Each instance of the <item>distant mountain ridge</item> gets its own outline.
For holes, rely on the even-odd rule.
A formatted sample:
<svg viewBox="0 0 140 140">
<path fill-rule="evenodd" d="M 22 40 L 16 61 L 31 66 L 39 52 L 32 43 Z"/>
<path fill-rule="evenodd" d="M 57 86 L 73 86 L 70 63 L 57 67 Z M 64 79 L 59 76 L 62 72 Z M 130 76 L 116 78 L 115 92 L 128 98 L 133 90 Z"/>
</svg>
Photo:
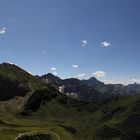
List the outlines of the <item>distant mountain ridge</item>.
<svg viewBox="0 0 140 140">
<path fill-rule="evenodd" d="M 86 81 L 88 84 L 80 80 L 73 78 L 63 80 L 50 74 L 41 78 L 37 76 L 34 76 L 17 66 L 9 63 L 0 64 L 0 139 L 5 140 L 25 140 L 29 139 L 34 140 L 40 139 L 41 140 L 54 140 L 58 139 L 58 137 L 62 140 L 106 140 L 140 140 L 140 97 L 138 96 L 129 96 L 124 94 L 124 96 L 113 96 L 110 98 L 105 98 L 103 101 L 97 100 L 106 95 L 96 90 L 97 86 L 101 90 L 105 90 L 110 95 L 107 91 L 114 92 L 114 86 L 115 86 L 116 90 L 120 88 L 121 92 L 126 88 L 121 85 L 108 85 L 107 86 L 102 83 L 98 82 L 93 78 L 91 83 L 97 85 L 93 87 Z M 58 91 L 56 87 L 62 86 L 64 83 L 66 87 L 66 92 L 77 92 L 80 98 L 72 98 Z M 139 85 L 129 85 L 129 90 L 134 88 L 138 89 Z M 56 86 L 55 88 L 52 86 Z"/>
<path fill-rule="evenodd" d="M 104 85 L 104 83 L 98 80 L 94 77 L 90 77 L 89 79 L 85 80 L 81 80 L 82 82 L 90 86 L 91 86 L 95 87 L 101 85 L 99 86 Z"/>
<path fill-rule="evenodd" d="M 131 96 L 140 95 L 140 85 L 135 83 L 136 84 L 132 84 L 125 86 L 121 84 L 105 84 L 102 82 L 101 82 L 94 77 L 90 77 L 89 79 L 83 80 L 75 79 L 77 78 L 62 79 L 58 77 L 53 75 L 54 74 L 49 73 L 42 76 L 40 78 L 45 81 L 45 80 L 57 89 L 59 89 L 59 86 L 65 85 L 65 92 L 73 92 L 77 93 L 82 92 L 80 93 L 85 92 L 82 86 L 83 84 L 86 87 L 88 87 L 87 91 L 90 91 L 90 93 L 85 95 L 86 94 L 82 94 L 82 96 L 83 96 L 89 100 L 93 101 L 97 99 L 97 98 L 108 99 L 106 98 L 111 98 L 115 96 L 123 96 L 127 95 Z M 93 99 L 91 95 L 93 95 L 95 92 L 95 90 L 98 95 L 98 98 L 96 95 Z M 81 85 L 81 86 L 82 87 L 78 87 L 78 85 Z"/>
<path fill-rule="evenodd" d="M 99 101 L 100 97 L 100 93 L 95 89 L 93 88 L 95 87 L 90 87 L 90 86 L 83 82 L 81 82 L 81 80 L 75 78 L 65 79 L 64 80 L 58 77 L 53 75 L 54 74 L 49 73 L 49 74 L 44 75 L 40 77 L 42 80 L 49 84 L 53 86 L 57 89 L 59 90 L 59 87 L 64 86 L 64 91 L 67 95 L 67 93 L 72 94 L 70 93 L 74 94 L 74 93 L 78 95 L 78 98 L 91 101 Z"/>
</svg>

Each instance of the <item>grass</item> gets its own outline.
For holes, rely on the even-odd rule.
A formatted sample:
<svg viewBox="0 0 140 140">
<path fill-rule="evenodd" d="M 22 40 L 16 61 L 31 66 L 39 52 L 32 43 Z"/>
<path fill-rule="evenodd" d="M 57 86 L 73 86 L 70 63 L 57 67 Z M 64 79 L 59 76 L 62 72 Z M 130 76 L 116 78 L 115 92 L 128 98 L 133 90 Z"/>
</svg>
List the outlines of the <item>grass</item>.
<svg viewBox="0 0 140 140">
<path fill-rule="evenodd" d="M 59 93 L 50 87 L 37 78 L 33 76 L 21 69 L 15 66 L 8 65 L 8 69 L 6 65 L 0 65 L 0 75 L 13 81 L 25 81 L 31 86 L 31 90 L 28 94 L 23 97 L 15 97 L 7 101 L 0 101 L 0 140 L 14 140 L 20 133 L 27 136 L 39 134 L 42 132 L 49 134 L 51 139 L 54 140 L 57 138 L 51 133 L 57 134 L 61 140 L 136 140 L 140 139 L 140 110 L 139 112 L 140 104 L 140 97 L 137 96 L 133 97 L 119 97 L 112 99 L 106 101 L 106 102 L 99 104 L 84 102 L 70 98 L 69 98 L 64 95 Z M 40 108 L 36 110 L 25 116 L 20 113 L 31 108 L 37 105 L 38 103 Z M 31 100 L 27 100 L 34 96 L 36 90 L 36 96 Z M 53 98 L 51 96 L 57 93 L 57 97 Z M 41 100 L 35 100 L 39 98 Z M 37 133 L 30 133 L 35 132 Z"/>
<path fill-rule="evenodd" d="M 131 115 L 132 111 L 136 106 L 139 101 L 139 97 L 124 97 L 117 100 L 118 101 L 113 100 L 108 102 L 108 103 L 101 105 L 96 111 L 92 112 L 82 111 L 78 112 L 75 108 L 61 105 L 57 103 L 55 99 L 49 102 L 45 105 L 42 104 L 40 108 L 37 112 L 32 113 L 32 115 L 27 117 L 15 116 L 11 114 L 6 116 L 1 117 L 1 118 L 5 123 L 1 123 L 0 132 L 0 138 L 3 140 L 14 140 L 15 137 L 20 133 L 28 133 L 34 131 L 38 132 L 43 131 L 50 131 L 56 133 L 61 139 L 62 140 L 93 140 L 93 139 L 98 140 L 103 140 L 101 139 L 110 140 L 118 140 L 123 138 L 121 137 L 125 137 L 124 140 L 128 135 L 129 137 L 129 127 L 122 126 L 125 120 L 127 119 L 131 119 L 130 115 Z M 69 132 L 61 125 L 67 126 L 76 130 L 75 134 Z M 114 108 L 119 108 L 122 107 L 123 109 L 119 114 L 114 111 Z M 106 118 L 102 117 L 107 114 L 110 116 Z M 130 135 L 135 134 L 135 133 L 131 131 Z M 139 133 L 139 130 L 136 130 L 136 133 L 138 133 Z M 131 136 L 134 140 L 135 140 L 135 137 Z M 134 125 L 138 125 L 140 124 L 136 124 Z M 115 110 L 118 111 L 120 110 Z"/>
<path fill-rule="evenodd" d="M 5 63 L 1 64 L 0 65 L 0 76 L 8 79 L 14 81 L 26 82 L 30 85 L 32 90 L 36 90 L 44 87 L 47 87 L 46 84 L 41 81 L 41 80 L 27 72 L 15 65 L 12 65 Z"/>
</svg>

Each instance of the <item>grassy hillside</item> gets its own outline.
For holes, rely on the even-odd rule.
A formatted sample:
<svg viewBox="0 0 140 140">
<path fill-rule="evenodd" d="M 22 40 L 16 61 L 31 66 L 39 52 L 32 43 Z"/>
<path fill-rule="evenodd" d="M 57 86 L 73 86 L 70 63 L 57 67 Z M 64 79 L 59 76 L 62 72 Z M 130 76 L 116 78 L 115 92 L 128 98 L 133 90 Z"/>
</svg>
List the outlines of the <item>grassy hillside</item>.
<svg viewBox="0 0 140 140">
<path fill-rule="evenodd" d="M 15 81 L 28 83 L 29 87 L 33 90 L 35 90 L 41 88 L 45 86 L 46 87 L 45 83 L 44 83 L 36 77 L 29 73 L 25 71 L 19 67 L 14 64 L 5 63 L 1 63 L 3 64 L 0 64 L 0 77 L 8 79 L 12 81 Z"/>
<path fill-rule="evenodd" d="M 14 95 L 8 99 L 0 101 L 0 139 L 3 140 L 53 140 L 140 140 L 140 98 L 139 96 L 131 97 L 127 96 L 123 97 L 117 97 L 110 99 L 104 101 L 100 103 L 93 103 L 70 98 L 60 93 L 51 86 L 47 85 L 37 78 L 16 66 L 7 64 L 0 64 L 0 88 L 1 92 L 0 95 Z M 19 95 L 21 89 L 22 90 L 29 86 L 29 90 L 25 94 Z M 13 90 L 6 90 L 6 88 L 11 89 Z"/>
<path fill-rule="evenodd" d="M 40 132 L 44 131 L 45 133 L 54 132 L 59 136 L 61 140 L 94 140 L 92 139 L 99 140 L 138 140 L 140 137 L 140 125 L 139 118 L 140 114 L 139 110 L 140 98 L 138 97 L 124 97 L 120 99 L 113 99 L 103 104 L 97 105 L 90 103 L 84 103 L 80 101 L 75 101 L 66 97 L 60 97 L 60 96 L 50 101 L 48 101 L 45 105 L 42 103 L 38 111 L 32 113 L 28 116 L 25 117 L 18 113 L 16 115 L 11 113 L 6 113 L 1 119 L 0 126 L 0 138 L 3 138 L 3 140 L 13 140 L 17 135 L 25 133 L 28 137 L 28 133 L 33 132 Z"/>
</svg>

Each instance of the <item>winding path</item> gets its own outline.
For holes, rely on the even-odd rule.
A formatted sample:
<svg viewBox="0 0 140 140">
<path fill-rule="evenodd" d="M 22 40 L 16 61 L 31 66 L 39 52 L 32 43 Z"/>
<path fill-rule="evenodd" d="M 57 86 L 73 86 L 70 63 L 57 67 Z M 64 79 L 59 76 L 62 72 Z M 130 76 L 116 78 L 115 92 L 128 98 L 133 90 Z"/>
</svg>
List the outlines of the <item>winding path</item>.
<svg viewBox="0 0 140 140">
<path fill-rule="evenodd" d="M 15 139 L 15 140 L 19 140 L 17 139 L 26 134 L 38 134 L 36 133 L 44 134 L 49 134 L 49 133 L 54 135 L 55 137 L 56 135 L 57 140 L 61 140 L 59 136 L 57 135 L 58 134 L 52 131 L 30 131 L 32 132 L 23 133 L 19 134 Z M 44 132 L 45 133 L 43 133 L 43 132 Z"/>
<path fill-rule="evenodd" d="M 58 140 L 61 140 L 59 136 L 54 132 L 52 131 L 47 131 L 50 133 L 56 136 Z"/>
</svg>

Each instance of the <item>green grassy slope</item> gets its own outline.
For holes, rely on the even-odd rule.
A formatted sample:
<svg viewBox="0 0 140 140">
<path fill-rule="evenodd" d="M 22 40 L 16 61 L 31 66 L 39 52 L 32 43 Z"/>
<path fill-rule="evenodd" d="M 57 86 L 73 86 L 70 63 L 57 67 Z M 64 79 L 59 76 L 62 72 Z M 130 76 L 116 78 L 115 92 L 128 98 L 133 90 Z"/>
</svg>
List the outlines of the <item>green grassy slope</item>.
<svg viewBox="0 0 140 140">
<path fill-rule="evenodd" d="M 140 138 L 139 135 L 140 125 L 139 119 L 140 113 L 137 107 L 139 108 L 140 98 L 138 97 L 124 97 L 120 99 L 115 99 L 101 105 L 96 106 L 94 111 L 86 111 L 88 105 L 88 109 L 94 107 L 94 104 L 88 104 L 74 103 L 73 99 L 64 99 L 68 101 L 64 103 L 61 98 L 66 98 L 64 97 L 58 97 L 50 101 L 46 104 L 41 104 L 40 108 L 37 112 L 33 112 L 30 116 L 25 117 L 18 114 L 16 116 L 11 114 L 1 117 L 0 130 L 0 138 L 4 138 L 7 140 L 12 140 L 21 133 L 26 133 L 34 131 L 43 131 L 50 132 L 50 131 L 55 133 L 63 140 L 102 140 L 137 140 Z M 80 109 L 80 111 L 76 111 Z"/>
<path fill-rule="evenodd" d="M 0 101 L 0 140 L 30 140 L 30 139 L 34 140 L 38 139 L 43 140 L 45 136 L 52 140 L 102 140 L 140 140 L 140 110 L 139 112 L 140 104 L 140 96 L 130 97 L 117 97 L 103 102 L 99 104 L 86 102 L 70 98 L 60 93 L 50 86 L 47 85 L 41 81 L 37 78 L 31 75 L 25 71 L 14 65 L 2 64 L 0 67 L 0 75 L 2 78 L 6 78 L 11 81 L 26 82 L 31 85 L 31 89 L 26 96 L 16 96 L 8 100 Z"/>
<path fill-rule="evenodd" d="M 36 77 L 25 71 L 19 67 L 13 64 L 6 63 L 2 63 L 1 65 L 0 63 L 0 77 L 3 77 L 8 79 L 12 81 L 15 81 L 24 82 L 28 83 L 32 90 L 34 90 L 44 87 L 46 87 L 45 83 L 44 83 L 39 79 Z"/>
</svg>

